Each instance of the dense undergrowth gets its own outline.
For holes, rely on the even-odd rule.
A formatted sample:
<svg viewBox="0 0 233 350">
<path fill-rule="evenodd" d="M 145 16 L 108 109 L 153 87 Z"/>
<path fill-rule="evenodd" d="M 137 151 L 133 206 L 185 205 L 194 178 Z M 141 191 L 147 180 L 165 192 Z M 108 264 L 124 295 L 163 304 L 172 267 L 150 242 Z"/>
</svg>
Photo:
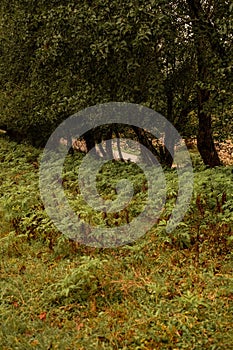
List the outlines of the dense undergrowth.
<svg viewBox="0 0 233 350">
<path fill-rule="evenodd" d="M 177 181 L 174 170 L 166 170 L 167 190 L 166 205 L 158 224 L 136 242 L 122 247 L 108 249 L 87 247 L 71 240 L 60 234 L 46 215 L 39 193 L 39 165 L 40 151 L 27 145 L 13 143 L 2 137 L 0 141 L 0 221 L 1 287 L 0 308 L 1 324 L 0 339 L 1 349 L 153 349 L 233 349 L 232 327 L 233 323 L 233 229 L 233 166 L 210 169 L 203 166 L 197 154 L 191 154 L 195 170 L 194 193 L 190 207 L 182 223 L 169 235 L 164 228 L 174 205 L 177 192 Z M 63 184 L 71 205 L 86 221 L 107 226 L 121 225 L 139 214 L 147 197 L 147 184 L 144 174 L 133 164 L 107 163 L 99 175 L 98 188 L 105 199 L 111 200 L 115 196 L 114 185 L 119 176 L 127 172 L 134 185 L 134 197 L 131 206 L 119 215 L 109 214 L 107 218 L 88 210 L 80 195 L 77 180 L 77 170 L 83 156 L 77 153 L 73 156 L 67 156 L 63 176 Z"/>
</svg>

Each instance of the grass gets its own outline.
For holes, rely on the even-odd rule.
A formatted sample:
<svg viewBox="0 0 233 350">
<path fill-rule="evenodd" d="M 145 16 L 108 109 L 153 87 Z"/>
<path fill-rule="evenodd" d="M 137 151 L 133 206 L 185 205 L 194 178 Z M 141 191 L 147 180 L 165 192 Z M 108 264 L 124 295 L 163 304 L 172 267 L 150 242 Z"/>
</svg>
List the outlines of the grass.
<svg viewBox="0 0 233 350">
<path fill-rule="evenodd" d="M 21 349 L 59 349 L 64 350 L 83 349 L 172 349 L 233 349 L 233 297 L 232 210 L 232 167 L 212 169 L 205 169 L 194 156 L 196 164 L 194 198 L 182 225 L 171 236 L 165 233 L 163 223 L 167 218 L 166 209 L 159 225 L 154 227 L 135 243 L 118 248 L 91 248 L 70 240 L 57 231 L 44 212 L 38 192 L 38 159 L 40 152 L 27 145 L 17 145 L 2 137 L 0 141 L 1 168 L 0 172 L 1 190 L 0 205 L 1 234 L 0 251 L 1 255 L 0 338 L 0 350 Z M 69 159 L 65 186 L 72 193 L 71 169 Z M 168 187 L 168 204 L 173 201 L 172 187 Z M 109 168 L 105 168 L 106 181 L 110 181 Z M 104 185 L 100 183 L 100 187 L 105 195 Z M 168 171 L 168 178 L 174 174 Z M 82 159 L 77 155 L 78 162 Z"/>
</svg>

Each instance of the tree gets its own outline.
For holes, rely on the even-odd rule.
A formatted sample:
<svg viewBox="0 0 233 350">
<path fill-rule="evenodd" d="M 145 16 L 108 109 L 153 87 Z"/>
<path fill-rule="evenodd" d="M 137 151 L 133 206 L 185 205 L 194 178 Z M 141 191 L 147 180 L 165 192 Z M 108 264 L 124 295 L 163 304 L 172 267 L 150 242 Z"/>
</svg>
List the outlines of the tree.
<svg viewBox="0 0 233 350">
<path fill-rule="evenodd" d="M 198 142 L 199 151 L 205 163 L 211 166 L 219 164 L 213 141 L 212 121 L 214 116 L 215 126 L 220 121 L 218 102 L 221 103 L 221 115 L 231 112 L 231 97 L 226 88 L 230 75 L 230 60 L 225 57 L 232 57 L 230 49 L 232 38 L 229 15 L 230 2 L 221 0 L 217 3 L 207 0 L 186 0 L 166 1 L 142 0 L 122 2 L 109 0 L 83 1 L 77 4 L 74 0 L 58 1 L 33 0 L 29 4 L 21 0 L 3 1 L 1 2 L 0 61 L 0 87 L 1 91 L 0 104 L 1 116 L 0 127 L 5 128 L 19 139 L 27 139 L 37 145 L 44 145 L 49 135 L 58 124 L 72 114 L 86 107 L 100 103 L 116 101 L 132 102 L 150 107 L 163 115 L 170 120 L 183 136 L 190 135 L 197 130 L 193 118 L 196 114 L 199 121 Z M 164 148 L 159 150 L 155 149 L 146 131 L 134 128 L 134 136 L 165 162 L 168 166 L 172 166 L 172 155 Z M 108 136 L 104 128 L 97 130 L 90 130 L 85 136 L 89 150 L 97 142 L 115 135 L 118 129 L 108 129 Z"/>
<path fill-rule="evenodd" d="M 198 80 L 197 89 L 198 116 L 199 124 L 197 140 L 198 149 L 205 164 L 209 165 L 211 167 L 220 165 L 221 163 L 216 150 L 215 147 L 212 134 L 212 117 L 210 111 L 206 109 L 206 104 L 211 100 L 211 85 L 213 86 L 214 82 L 210 75 L 213 73 L 213 65 L 215 69 L 223 66 L 226 62 L 227 53 L 216 23 L 214 23 L 215 18 L 211 14 L 215 5 L 212 1 L 203 1 L 202 4 L 200 0 L 187 0 L 194 38 L 194 43 L 196 51 L 197 63 L 197 76 Z"/>
</svg>

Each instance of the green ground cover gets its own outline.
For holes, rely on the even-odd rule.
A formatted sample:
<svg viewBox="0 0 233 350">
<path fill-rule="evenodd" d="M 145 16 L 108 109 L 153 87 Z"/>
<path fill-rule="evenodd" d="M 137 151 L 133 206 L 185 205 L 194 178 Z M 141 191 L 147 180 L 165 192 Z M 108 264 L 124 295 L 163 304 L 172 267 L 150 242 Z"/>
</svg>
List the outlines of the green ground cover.
<svg viewBox="0 0 233 350">
<path fill-rule="evenodd" d="M 135 243 L 117 248 L 107 249 L 86 247 L 65 237 L 58 232 L 45 213 L 38 189 L 40 151 L 27 145 L 10 142 L 3 136 L 0 140 L 0 245 L 1 262 L 0 331 L 0 349 L 59 349 L 63 350 L 84 349 L 189 349 L 233 349 L 233 234 L 232 230 L 233 214 L 233 166 L 208 169 L 202 165 L 197 154 L 192 154 L 195 171 L 194 193 L 190 207 L 181 225 L 171 234 L 166 233 L 165 228 L 171 209 L 174 205 L 177 189 L 175 170 L 166 170 L 167 188 L 167 202 L 159 223 Z M 82 154 L 67 156 L 63 177 L 63 184 L 73 209 L 82 213 L 85 220 L 93 220 L 109 227 L 129 221 L 140 212 L 142 203 L 146 198 L 146 181 L 142 173 L 134 164 L 107 163 L 98 179 L 98 187 L 104 198 L 110 199 L 115 197 L 114 187 L 117 177 L 127 172 L 134 184 L 135 197 L 128 212 L 116 217 L 110 215 L 105 218 L 89 212 L 79 193 L 76 171 L 82 159 Z"/>
</svg>

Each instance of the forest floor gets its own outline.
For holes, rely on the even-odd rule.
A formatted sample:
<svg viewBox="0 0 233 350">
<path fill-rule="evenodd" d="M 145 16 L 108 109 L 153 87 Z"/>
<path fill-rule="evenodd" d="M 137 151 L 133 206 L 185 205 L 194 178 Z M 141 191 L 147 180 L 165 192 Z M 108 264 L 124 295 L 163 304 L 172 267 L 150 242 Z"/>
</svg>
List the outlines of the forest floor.
<svg viewBox="0 0 233 350">
<path fill-rule="evenodd" d="M 196 151 L 191 152 L 195 173 L 193 197 L 189 209 L 182 222 L 172 234 L 166 233 L 166 223 L 176 200 L 177 186 L 174 178 L 175 170 L 166 170 L 167 188 L 167 202 L 159 222 L 145 235 L 136 241 L 121 247 L 105 248 L 92 248 L 71 240 L 57 230 L 45 212 L 39 191 L 39 173 L 40 151 L 30 146 L 14 143 L 1 136 L 0 141 L 0 288 L 0 350 L 18 349 L 61 350 L 152 350 L 156 349 L 167 350 L 185 349 L 190 350 L 233 350 L 233 229 L 232 225 L 233 167 L 229 166 L 210 169 L 204 167 Z M 105 165 L 99 188 L 105 198 L 110 198 L 116 179 L 126 171 L 131 179 L 135 179 L 135 201 L 128 213 L 131 219 L 137 214 L 141 204 L 146 199 L 144 178 L 135 165 L 115 163 Z M 71 205 L 88 220 L 103 220 L 98 212 L 94 215 L 83 203 L 78 190 L 76 169 L 84 157 L 77 152 L 74 156 L 67 155 L 63 177 L 63 185 L 66 189 Z M 120 225 L 125 219 L 122 211 L 122 217 L 107 217 L 108 221 L 115 219 Z"/>
</svg>

